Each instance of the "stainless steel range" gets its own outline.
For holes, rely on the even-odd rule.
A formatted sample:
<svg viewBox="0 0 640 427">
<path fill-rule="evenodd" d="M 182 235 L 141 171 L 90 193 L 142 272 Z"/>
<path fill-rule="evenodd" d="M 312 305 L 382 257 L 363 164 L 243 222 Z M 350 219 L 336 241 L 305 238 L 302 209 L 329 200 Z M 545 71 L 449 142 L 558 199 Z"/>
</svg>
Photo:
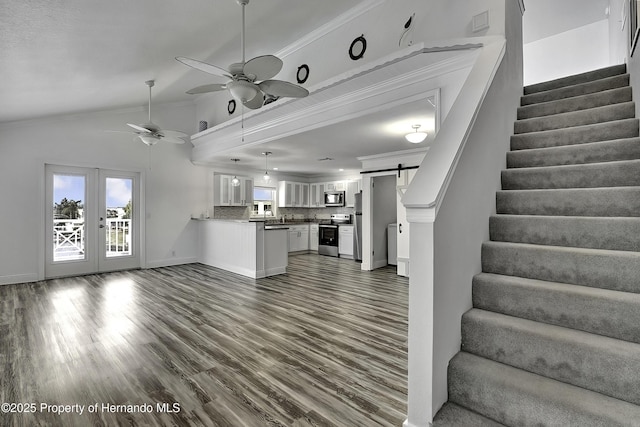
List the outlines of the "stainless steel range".
<svg viewBox="0 0 640 427">
<path fill-rule="evenodd" d="M 338 230 L 339 224 L 347 224 L 351 222 L 350 214 L 331 214 L 331 219 L 329 223 L 323 223 L 319 224 L 319 239 L 318 254 L 338 257 L 338 237 L 339 235 Z"/>
</svg>

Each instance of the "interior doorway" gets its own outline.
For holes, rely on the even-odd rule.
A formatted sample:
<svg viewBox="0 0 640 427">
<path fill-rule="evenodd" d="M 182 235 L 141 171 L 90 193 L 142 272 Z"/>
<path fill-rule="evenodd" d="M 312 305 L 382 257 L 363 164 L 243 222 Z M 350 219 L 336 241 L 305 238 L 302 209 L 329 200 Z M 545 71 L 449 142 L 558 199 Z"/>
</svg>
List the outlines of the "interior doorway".
<svg viewBox="0 0 640 427">
<path fill-rule="evenodd" d="M 395 259 L 389 259 L 389 254 L 394 250 L 388 246 L 395 238 L 395 228 L 388 226 L 397 222 L 396 204 L 397 204 L 396 175 L 372 176 L 371 198 L 372 202 L 371 217 L 372 253 L 372 260 L 371 265 L 372 269 L 383 267 L 389 265 L 396 265 Z M 394 230 L 394 236 L 388 236 L 388 229 Z M 391 256 L 395 258 L 395 254 Z"/>
<path fill-rule="evenodd" d="M 86 168 L 52 165 L 45 165 L 46 184 L 45 199 L 45 278 L 79 275 L 100 272 L 140 268 L 140 174 L 136 172 L 129 172 L 92 168 Z"/>
</svg>

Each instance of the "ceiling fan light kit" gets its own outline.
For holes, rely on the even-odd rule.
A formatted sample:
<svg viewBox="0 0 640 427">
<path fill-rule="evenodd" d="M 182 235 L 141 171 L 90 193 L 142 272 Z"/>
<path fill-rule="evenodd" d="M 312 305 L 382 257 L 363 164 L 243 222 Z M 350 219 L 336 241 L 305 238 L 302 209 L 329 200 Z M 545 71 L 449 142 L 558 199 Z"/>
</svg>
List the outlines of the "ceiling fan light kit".
<svg viewBox="0 0 640 427">
<path fill-rule="evenodd" d="M 258 109 L 265 105 L 265 99 L 273 100 L 282 97 L 298 98 L 305 97 L 309 94 L 308 90 L 298 85 L 284 81 L 271 79 L 281 71 L 283 64 L 282 60 L 273 55 L 262 55 L 245 62 L 245 7 L 250 0 L 236 0 L 242 9 L 242 25 L 241 38 L 242 58 L 241 62 L 231 64 L 227 70 L 208 63 L 185 57 L 175 57 L 178 61 L 192 68 L 214 75 L 231 79 L 225 84 L 211 84 L 199 86 L 188 91 L 187 94 L 197 94 L 228 90 L 234 99 L 240 102 L 249 109 Z"/>
<path fill-rule="evenodd" d="M 406 140 L 410 142 L 415 144 L 420 143 L 424 141 L 428 135 L 426 132 L 418 132 L 418 129 L 422 126 L 418 124 L 411 126 L 414 130 L 414 132 L 409 133 L 405 135 Z"/>
</svg>

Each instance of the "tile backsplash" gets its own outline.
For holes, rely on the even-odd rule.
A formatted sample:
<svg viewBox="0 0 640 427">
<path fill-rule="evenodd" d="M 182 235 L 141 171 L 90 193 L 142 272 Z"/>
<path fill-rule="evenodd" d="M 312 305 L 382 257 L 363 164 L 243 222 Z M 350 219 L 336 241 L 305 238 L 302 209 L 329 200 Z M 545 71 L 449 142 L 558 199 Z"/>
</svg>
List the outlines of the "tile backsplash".
<svg viewBox="0 0 640 427">
<path fill-rule="evenodd" d="M 353 214 L 353 208 L 335 207 L 330 208 L 277 208 L 277 220 L 284 214 L 288 220 L 292 219 L 296 220 L 315 219 L 321 220 L 324 219 L 330 219 L 330 215 L 335 213 L 346 214 Z M 213 219 L 250 219 L 250 207 L 238 207 L 216 206 L 213 211 Z"/>
</svg>

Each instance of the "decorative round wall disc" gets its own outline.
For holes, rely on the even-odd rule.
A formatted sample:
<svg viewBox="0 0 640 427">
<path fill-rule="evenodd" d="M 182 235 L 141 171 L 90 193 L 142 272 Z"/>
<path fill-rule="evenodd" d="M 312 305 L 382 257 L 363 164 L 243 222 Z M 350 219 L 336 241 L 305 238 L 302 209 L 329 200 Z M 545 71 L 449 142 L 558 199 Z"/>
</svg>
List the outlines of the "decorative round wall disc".
<svg viewBox="0 0 640 427">
<path fill-rule="evenodd" d="M 302 84 L 305 83 L 309 76 L 309 66 L 306 64 L 302 64 L 302 65 L 298 67 L 297 74 L 297 80 L 298 84 Z"/>
<path fill-rule="evenodd" d="M 362 58 L 367 48 L 367 44 L 366 40 L 363 35 L 362 35 L 353 40 L 350 46 L 349 51 L 349 55 L 352 60 L 357 60 Z"/>
<path fill-rule="evenodd" d="M 236 103 L 234 99 L 233 99 L 228 102 L 228 112 L 230 115 L 234 113 L 236 108 Z"/>
</svg>

